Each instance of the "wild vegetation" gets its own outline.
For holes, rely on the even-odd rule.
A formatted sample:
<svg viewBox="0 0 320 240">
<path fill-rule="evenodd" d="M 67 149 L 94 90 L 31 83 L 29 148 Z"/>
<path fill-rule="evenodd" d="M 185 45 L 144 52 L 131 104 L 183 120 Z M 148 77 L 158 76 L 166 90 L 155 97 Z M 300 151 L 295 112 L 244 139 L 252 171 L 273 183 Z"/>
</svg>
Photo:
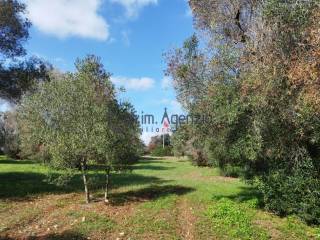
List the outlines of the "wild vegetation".
<svg viewBox="0 0 320 240">
<path fill-rule="evenodd" d="M 173 78 L 179 101 L 190 114 L 209 116 L 207 121 L 202 124 L 184 126 L 175 134 L 173 143 L 176 154 L 181 155 L 186 153 L 199 165 L 208 165 L 220 167 L 228 172 L 231 168 L 240 170 L 239 175 L 243 175 L 254 182 L 263 195 L 266 208 L 280 215 L 297 214 L 308 223 L 319 224 L 320 215 L 319 196 L 319 156 L 319 86 L 320 76 L 319 47 L 320 35 L 319 14 L 320 6 L 318 0 L 306 1 L 285 1 L 271 0 L 261 1 L 241 0 L 237 1 L 201 0 L 191 0 L 190 4 L 199 33 L 186 40 L 183 47 L 168 53 L 168 72 Z"/>
</svg>

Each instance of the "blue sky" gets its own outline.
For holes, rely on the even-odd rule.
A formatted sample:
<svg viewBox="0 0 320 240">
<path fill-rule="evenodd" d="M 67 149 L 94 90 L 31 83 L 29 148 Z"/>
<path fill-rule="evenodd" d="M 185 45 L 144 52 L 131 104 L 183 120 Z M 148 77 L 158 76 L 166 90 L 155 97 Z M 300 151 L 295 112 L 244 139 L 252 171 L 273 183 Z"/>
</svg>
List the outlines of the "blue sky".
<svg viewBox="0 0 320 240">
<path fill-rule="evenodd" d="M 165 63 L 163 54 L 172 48 L 181 46 L 184 40 L 193 33 L 192 19 L 188 5 L 186 0 L 53 0 L 25 0 L 28 8 L 28 15 L 33 24 L 30 33 L 31 38 L 26 45 L 29 55 L 36 55 L 47 60 L 63 71 L 73 71 L 76 58 L 83 57 L 87 54 L 94 54 L 100 57 L 107 71 L 113 74 L 112 81 L 118 86 L 124 86 L 127 90 L 125 94 L 121 94 L 119 98 L 129 100 L 135 107 L 139 115 L 142 111 L 156 115 L 156 119 L 161 118 L 165 107 L 168 108 L 169 113 L 180 113 L 181 109 L 175 98 L 175 94 L 172 88 L 170 79 L 164 77 Z M 146 134 L 142 137 L 146 142 L 152 133 Z"/>
</svg>

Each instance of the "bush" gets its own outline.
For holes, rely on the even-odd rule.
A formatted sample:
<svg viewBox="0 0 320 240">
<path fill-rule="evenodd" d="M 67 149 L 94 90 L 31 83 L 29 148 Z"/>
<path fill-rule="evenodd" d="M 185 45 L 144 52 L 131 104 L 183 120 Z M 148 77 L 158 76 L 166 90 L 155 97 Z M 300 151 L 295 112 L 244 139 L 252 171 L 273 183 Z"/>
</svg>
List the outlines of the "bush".
<svg viewBox="0 0 320 240">
<path fill-rule="evenodd" d="M 244 175 L 244 171 L 243 168 L 239 166 L 235 166 L 228 164 L 224 166 L 221 170 L 221 174 L 226 177 L 232 177 L 236 178 L 245 176 Z"/>
<path fill-rule="evenodd" d="M 197 166 L 202 167 L 208 166 L 208 157 L 207 157 L 205 152 L 201 149 L 193 149 L 188 152 L 188 156 L 191 160 L 193 164 Z"/>
<path fill-rule="evenodd" d="M 319 203 L 320 195 L 320 180 L 312 178 L 304 179 L 298 176 L 286 176 L 282 174 L 276 173 L 275 174 L 265 179 L 260 186 L 260 189 L 264 195 L 264 202 L 267 209 L 276 213 L 283 216 L 290 214 L 295 214 L 303 220 L 309 224 L 320 224 L 320 201 Z"/>
<path fill-rule="evenodd" d="M 320 224 L 320 181 L 313 173 L 312 169 L 300 167 L 290 174 L 282 170 L 277 170 L 266 176 L 260 178 L 258 186 L 263 194 L 265 207 L 269 210 L 283 216 L 292 214 L 296 215 L 309 224 Z"/>
<path fill-rule="evenodd" d="M 173 156 L 172 149 L 172 147 L 170 146 L 165 146 L 164 148 L 161 146 L 157 146 L 151 153 L 152 156 L 164 157 L 165 156 Z"/>
</svg>

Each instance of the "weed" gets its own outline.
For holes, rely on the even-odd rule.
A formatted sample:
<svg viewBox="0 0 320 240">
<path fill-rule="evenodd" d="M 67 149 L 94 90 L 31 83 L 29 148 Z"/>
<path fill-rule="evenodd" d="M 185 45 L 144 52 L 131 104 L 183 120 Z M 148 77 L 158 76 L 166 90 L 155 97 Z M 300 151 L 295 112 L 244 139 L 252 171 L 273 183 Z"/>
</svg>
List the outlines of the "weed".
<svg viewBox="0 0 320 240">
<path fill-rule="evenodd" d="M 247 240 L 254 239 L 252 240 L 261 239 L 268 239 L 267 234 L 261 229 L 253 225 L 252 220 L 255 214 L 244 204 L 238 204 L 230 200 L 223 198 L 208 208 L 206 215 L 210 218 L 212 222 L 212 226 L 216 232 L 220 234 L 225 239 L 243 239 Z"/>
</svg>

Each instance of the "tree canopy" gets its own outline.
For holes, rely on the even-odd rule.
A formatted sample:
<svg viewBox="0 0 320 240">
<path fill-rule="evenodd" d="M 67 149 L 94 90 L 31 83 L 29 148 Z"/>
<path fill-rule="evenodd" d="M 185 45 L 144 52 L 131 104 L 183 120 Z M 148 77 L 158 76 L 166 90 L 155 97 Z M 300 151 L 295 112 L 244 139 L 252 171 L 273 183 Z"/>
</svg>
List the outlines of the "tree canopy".
<svg viewBox="0 0 320 240">
<path fill-rule="evenodd" d="M 37 82 L 49 80 L 47 72 L 51 69 L 51 65 L 35 57 L 28 59 L 18 59 L 17 57 L 22 58 L 27 54 L 23 44 L 29 39 L 29 29 L 31 25 L 30 21 L 25 17 L 26 5 L 16 0 L 0 0 L 0 97 L 8 101 L 16 103 L 19 101 L 22 94 L 33 89 Z"/>
<path fill-rule="evenodd" d="M 246 178 L 258 179 L 258 185 L 264 197 L 266 207 L 279 214 L 294 213 L 311 223 L 317 223 L 319 219 L 319 212 L 310 209 L 320 209 L 319 205 L 315 203 L 319 196 L 319 168 L 320 146 L 319 129 L 320 125 L 319 98 L 320 65 L 319 60 L 319 16 L 320 4 L 318 0 L 306 1 L 291 1 L 269 0 L 263 1 L 243 0 L 231 1 L 209 0 L 211 1 L 191 0 L 190 5 L 193 11 L 198 34 L 187 40 L 182 48 L 176 49 L 168 54 L 168 73 L 173 77 L 178 99 L 191 114 L 206 114 L 213 120 L 200 125 L 192 126 L 193 131 L 189 136 L 182 128 L 174 137 L 179 147 L 180 142 L 193 142 L 190 147 L 200 154 L 193 155 L 194 160 L 203 163 L 204 157 L 208 165 L 224 167 L 229 165 L 238 166 L 245 170 Z M 201 48 L 200 41 L 206 47 Z M 298 190 L 293 193 L 293 188 Z"/>
<path fill-rule="evenodd" d="M 5 57 L 10 57 L 8 58 L 14 57 L 21 56 L 25 55 L 25 50 L 23 45 L 29 37 L 29 33 L 28 30 L 31 25 L 30 21 L 24 16 L 26 5 L 16 0 L 1 0 L 0 3 L 0 56 Z"/>
<path fill-rule="evenodd" d="M 87 202 L 90 202 L 86 174 L 89 164 L 103 164 L 109 169 L 118 165 L 127 165 L 138 156 L 139 132 L 139 126 L 133 110 L 130 105 L 118 103 L 113 85 L 110 80 L 110 74 L 105 71 L 99 59 L 93 55 L 77 61 L 76 66 L 77 71 L 72 73 L 53 75 L 49 82 L 41 83 L 35 92 L 24 97 L 18 111 L 22 149 L 35 148 L 49 153 L 49 163 L 52 167 L 62 169 L 82 169 Z"/>
</svg>

